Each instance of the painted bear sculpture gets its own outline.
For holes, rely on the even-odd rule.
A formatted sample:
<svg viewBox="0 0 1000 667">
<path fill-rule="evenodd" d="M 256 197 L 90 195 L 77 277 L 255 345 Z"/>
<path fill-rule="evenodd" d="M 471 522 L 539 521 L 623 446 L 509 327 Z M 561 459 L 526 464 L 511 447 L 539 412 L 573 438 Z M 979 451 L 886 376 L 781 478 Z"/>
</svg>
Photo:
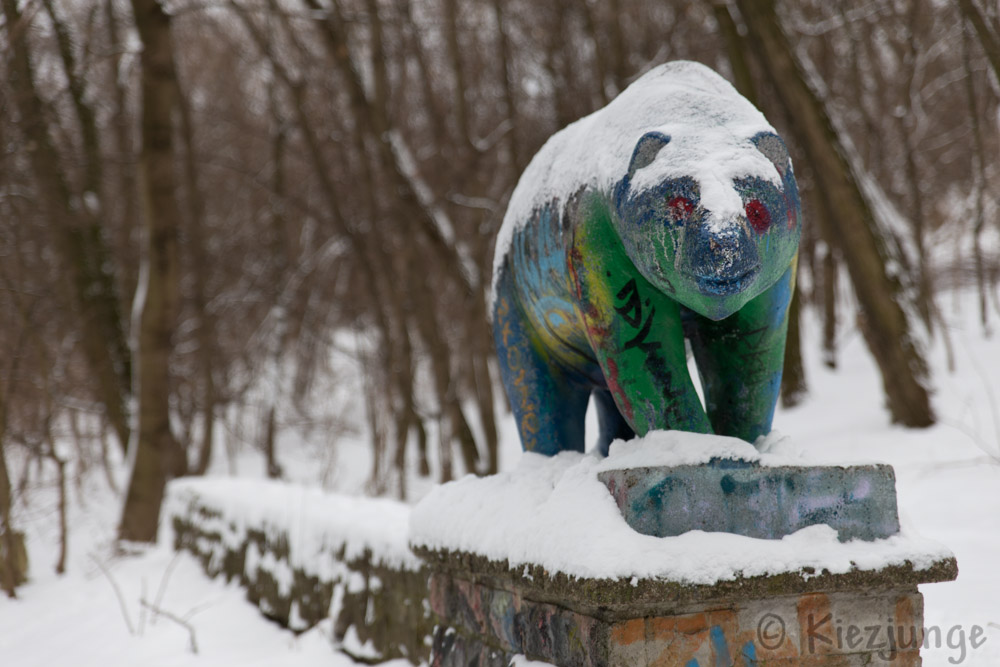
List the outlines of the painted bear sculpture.
<svg viewBox="0 0 1000 667">
<path fill-rule="evenodd" d="M 794 286 L 801 213 L 797 188 L 787 148 L 760 112 L 714 71 L 693 62 L 673 62 L 649 71 L 605 107 L 556 133 L 530 162 L 513 193 L 497 242 L 493 276 L 492 308 L 493 330 L 502 377 L 524 449 L 549 455 L 565 450 L 584 451 L 584 413 L 593 394 L 600 429 L 598 447 L 606 454 L 611 441 L 662 428 L 735 436 L 750 442 L 769 432 L 780 385 L 789 305 Z M 688 372 L 685 338 L 690 342 L 704 393 L 704 407 Z"/>
</svg>

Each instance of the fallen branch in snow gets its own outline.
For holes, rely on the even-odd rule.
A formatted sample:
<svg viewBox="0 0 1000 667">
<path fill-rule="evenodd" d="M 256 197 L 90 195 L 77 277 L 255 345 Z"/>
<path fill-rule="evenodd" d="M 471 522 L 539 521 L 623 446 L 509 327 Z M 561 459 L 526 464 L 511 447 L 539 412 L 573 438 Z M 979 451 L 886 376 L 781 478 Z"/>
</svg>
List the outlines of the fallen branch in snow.
<svg viewBox="0 0 1000 667">
<path fill-rule="evenodd" d="M 195 630 L 193 626 L 186 620 L 171 613 L 155 605 L 148 602 L 144 599 L 140 599 L 140 606 L 153 612 L 154 616 L 162 616 L 178 624 L 187 629 L 189 636 L 190 647 L 193 654 L 197 655 L 198 653 Z"/>
<path fill-rule="evenodd" d="M 118 584 L 104 564 L 95 556 L 91 554 L 91 558 L 110 583 L 119 601 L 121 611 L 130 635 L 135 636 L 136 632 L 131 620 L 124 597 Z"/>
</svg>

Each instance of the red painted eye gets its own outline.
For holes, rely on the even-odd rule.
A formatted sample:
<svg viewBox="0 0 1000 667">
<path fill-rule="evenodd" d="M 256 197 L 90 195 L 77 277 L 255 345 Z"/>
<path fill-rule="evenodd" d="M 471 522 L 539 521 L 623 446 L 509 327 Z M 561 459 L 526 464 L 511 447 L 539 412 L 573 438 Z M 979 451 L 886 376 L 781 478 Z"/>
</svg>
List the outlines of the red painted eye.
<svg viewBox="0 0 1000 667">
<path fill-rule="evenodd" d="M 758 234 L 762 234 L 766 232 L 770 226 L 771 222 L 770 214 L 765 206 L 759 200 L 755 199 L 746 203 L 745 208 L 746 213 L 749 223 Z"/>
<path fill-rule="evenodd" d="M 691 214 L 694 209 L 693 203 L 688 199 L 681 196 L 675 196 L 667 202 L 667 212 L 671 221 L 677 223 L 681 223 Z"/>
</svg>

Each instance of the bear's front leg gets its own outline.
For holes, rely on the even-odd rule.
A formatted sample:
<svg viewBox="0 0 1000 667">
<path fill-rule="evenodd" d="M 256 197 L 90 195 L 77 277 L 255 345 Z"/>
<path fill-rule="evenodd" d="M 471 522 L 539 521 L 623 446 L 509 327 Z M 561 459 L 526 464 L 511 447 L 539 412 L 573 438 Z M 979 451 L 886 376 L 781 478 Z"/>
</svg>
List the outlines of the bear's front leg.
<svg viewBox="0 0 1000 667">
<path fill-rule="evenodd" d="M 752 443 L 760 436 L 769 433 L 780 389 L 787 324 L 787 312 L 794 286 L 796 261 L 777 283 L 725 320 L 713 321 L 686 309 L 683 313 L 686 333 L 691 342 L 705 395 L 706 409 L 715 433 L 737 437 Z"/>
<path fill-rule="evenodd" d="M 655 429 L 673 429 L 705 433 L 712 433 L 711 427 L 687 370 L 683 332 L 678 304 L 647 281 L 628 258 L 604 208 L 593 205 L 584 221 L 576 230 L 569 257 L 570 272 L 588 339 L 618 410 L 635 433 L 641 436 Z"/>
</svg>

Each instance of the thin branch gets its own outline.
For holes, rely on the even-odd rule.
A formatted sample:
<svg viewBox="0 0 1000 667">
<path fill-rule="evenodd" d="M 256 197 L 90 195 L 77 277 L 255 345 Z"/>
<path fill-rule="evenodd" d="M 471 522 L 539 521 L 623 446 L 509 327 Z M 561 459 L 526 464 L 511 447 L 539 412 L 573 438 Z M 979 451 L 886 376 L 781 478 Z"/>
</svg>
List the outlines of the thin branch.
<svg viewBox="0 0 1000 667">
<path fill-rule="evenodd" d="M 111 585 L 119 602 L 121 612 L 130 635 L 135 636 L 136 632 L 131 620 L 125 600 L 119 585 L 105 565 L 95 556 L 91 555 L 90 557 L 107 579 Z"/>
<path fill-rule="evenodd" d="M 162 616 L 172 621 L 185 628 L 188 632 L 191 652 L 196 655 L 198 654 L 198 648 L 196 638 L 195 629 L 192 624 L 180 617 L 155 605 L 150 603 L 141 598 L 140 603 L 142 607 L 151 611 L 156 615 Z"/>
</svg>

